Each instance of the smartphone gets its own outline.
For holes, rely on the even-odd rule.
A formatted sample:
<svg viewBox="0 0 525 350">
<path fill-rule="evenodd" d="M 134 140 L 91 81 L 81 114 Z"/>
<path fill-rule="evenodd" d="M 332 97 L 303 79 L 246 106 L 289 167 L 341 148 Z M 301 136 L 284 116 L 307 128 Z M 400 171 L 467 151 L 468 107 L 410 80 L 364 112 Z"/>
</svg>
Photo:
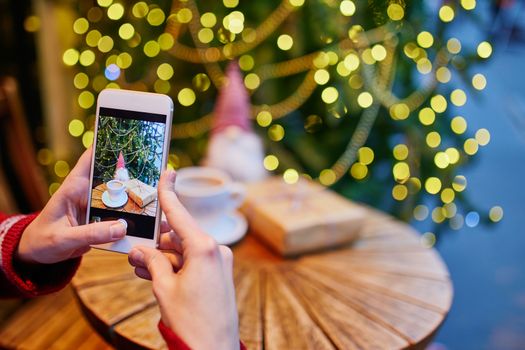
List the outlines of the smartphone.
<svg viewBox="0 0 525 350">
<path fill-rule="evenodd" d="M 157 247 L 160 233 L 161 212 L 157 194 L 157 189 L 161 171 L 166 167 L 169 149 L 173 109 L 173 103 L 170 97 L 160 94 L 114 89 L 105 89 L 98 96 L 91 168 L 89 194 L 86 219 L 87 223 L 111 220 L 124 219 L 127 224 L 127 234 L 123 239 L 116 242 L 99 245 L 93 247 L 124 253 L 128 253 L 133 246 L 138 245 Z"/>
</svg>

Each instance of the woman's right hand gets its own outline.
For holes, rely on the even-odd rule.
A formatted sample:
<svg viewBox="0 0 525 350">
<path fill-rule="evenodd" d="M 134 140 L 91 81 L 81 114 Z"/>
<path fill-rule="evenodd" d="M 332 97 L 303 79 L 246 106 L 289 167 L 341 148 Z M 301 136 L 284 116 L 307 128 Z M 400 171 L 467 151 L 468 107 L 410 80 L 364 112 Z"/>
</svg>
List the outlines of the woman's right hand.
<svg viewBox="0 0 525 350">
<path fill-rule="evenodd" d="M 168 327 L 193 349 L 239 349 L 240 344 L 239 340 L 238 319 L 232 273 L 233 259 L 231 250 L 224 246 L 218 246 L 214 240 L 203 232 L 193 218 L 182 205 L 174 192 L 175 174 L 174 170 L 168 170 L 162 174 L 159 184 L 159 199 L 162 210 L 172 231 L 162 235 L 160 247 L 164 251 L 140 246 L 132 249 L 129 255 L 130 262 L 135 268 L 135 272 L 139 277 L 152 280 L 154 294 L 159 303 L 162 321 Z"/>
</svg>

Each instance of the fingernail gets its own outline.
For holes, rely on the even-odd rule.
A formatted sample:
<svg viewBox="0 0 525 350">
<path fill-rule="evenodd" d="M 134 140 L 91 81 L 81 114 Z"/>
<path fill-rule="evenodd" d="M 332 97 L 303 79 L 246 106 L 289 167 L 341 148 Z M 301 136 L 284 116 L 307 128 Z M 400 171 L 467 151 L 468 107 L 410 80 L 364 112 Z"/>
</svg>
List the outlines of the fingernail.
<svg viewBox="0 0 525 350">
<path fill-rule="evenodd" d="M 127 227 L 127 223 L 123 219 L 119 219 L 117 223 L 112 224 L 110 227 L 110 233 L 111 239 L 115 240 L 123 238 L 126 234 Z"/>
<path fill-rule="evenodd" d="M 136 249 L 132 249 L 129 254 L 132 260 L 136 263 L 142 263 L 144 258 L 144 254 L 140 250 Z"/>
</svg>

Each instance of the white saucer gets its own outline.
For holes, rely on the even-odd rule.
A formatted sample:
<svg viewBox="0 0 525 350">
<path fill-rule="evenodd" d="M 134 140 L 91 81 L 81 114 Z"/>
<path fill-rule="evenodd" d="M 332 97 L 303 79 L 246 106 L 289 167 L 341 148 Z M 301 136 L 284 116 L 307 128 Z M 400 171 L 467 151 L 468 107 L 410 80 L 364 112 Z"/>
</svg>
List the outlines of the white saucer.
<svg viewBox="0 0 525 350">
<path fill-rule="evenodd" d="M 126 192 L 124 192 L 120 195 L 118 199 L 114 200 L 111 199 L 108 192 L 104 191 L 102 195 L 102 201 L 107 207 L 112 208 L 119 208 L 123 206 L 127 203 L 128 199 L 128 196 Z"/>
<path fill-rule="evenodd" d="M 248 226 L 247 222 L 244 216 L 237 212 L 233 212 L 226 215 L 218 220 L 214 220 L 213 222 L 200 221 L 199 224 L 203 230 L 215 239 L 218 244 L 227 245 L 231 245 L 239 241 L 246 234 Z"/>
</svg>

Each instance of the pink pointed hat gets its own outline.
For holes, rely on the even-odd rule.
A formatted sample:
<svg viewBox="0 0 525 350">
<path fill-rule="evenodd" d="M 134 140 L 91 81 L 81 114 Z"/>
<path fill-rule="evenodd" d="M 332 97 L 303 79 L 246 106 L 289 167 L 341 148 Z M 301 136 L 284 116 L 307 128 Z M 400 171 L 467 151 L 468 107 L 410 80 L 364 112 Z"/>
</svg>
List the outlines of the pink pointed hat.
<svg viewBox="0 0 525 350">
<path fill-rule="evenodd" d="M 232 61 L 227 67 L 225 84 L 221 87 L 215 107 L 214 111 L 214 115 L 212 123 L 212 133 L 220 132 L 230 126 L 236 126 L 245 131 L 251 131 L 252 129 L 250 118 L 251 110 L 251 106 L 248 93 L 244 85 L 241 73 L 238 65 L 236 61 Z"/>
<path fill-rule="evenodd" d="M 116 169 L 125 168 L 125 162 L 122 151 L 121 150 L 117 161 Z"/>
</svg>

